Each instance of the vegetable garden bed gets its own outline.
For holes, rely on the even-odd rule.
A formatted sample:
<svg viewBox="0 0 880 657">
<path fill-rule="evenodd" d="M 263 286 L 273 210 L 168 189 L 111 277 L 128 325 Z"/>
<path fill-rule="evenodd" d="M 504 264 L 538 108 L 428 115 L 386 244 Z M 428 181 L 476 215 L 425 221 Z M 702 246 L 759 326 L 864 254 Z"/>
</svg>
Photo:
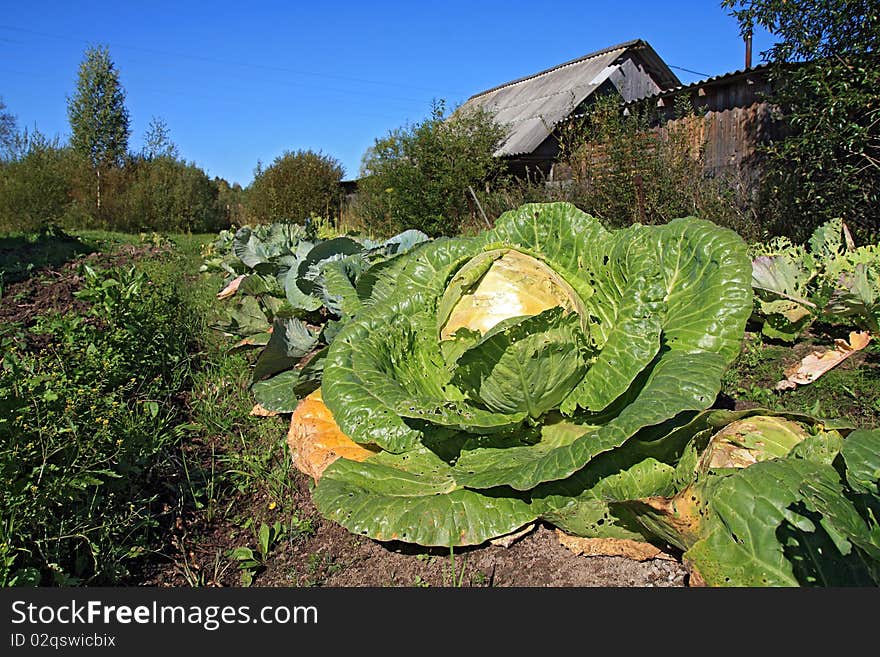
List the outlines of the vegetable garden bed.
<svg viewBox="0 0 880 657">
<path fill-rule="evenodd" d="M 387 543 L 456 551 L 526 534 L 537 524 L 599 541 L 648 541 L 683 556 L 693 582 L 727 585 L 855 584 L 876 581 L 879 532 L 874 514 L 880 433 L 841 422 L 764 410 L 734 412 L 710 409 L 718 399 L 724 373 L 739 354 L 747 321 L 756 311 L 767 311 L 766 300 L 752 307 L 753 270 L 746 246 L 734 233 L 696 219 L 678 219 L 665 226 L 606 231 L 593 218 L 566 204 L 528 205 L 501 218 L 494 229 L 476 237 L 421 241 L 375 267 L 341 268 L 338 264 L 357 250 L 310 260 L 306 251 L 290 249 L 286 270 L 254 294 L 272 331 L 257 365 L 269 354 L 287 356 L 287 369 L 304 354 L 300 342 L 311 313 L 333 314 L 333 334 L 320 351 L 321 367 L 308 379 L 314 392 L 293 414 L 289 440 L 295 463 L 317 482 L 312 495 L 320 514 L 354 533 Z M 233 237 L 235 254 L 253 248 L 251 233 Z M 274 286 L 285 290 L 288 303 L 263 304 Z M 268 412 L 289 412 L 275 394 Z M 256 272 L 240 277 L 238 284 L 261 283 Z M 860 261 L 862 279 L 874 272 Z M 773 433 L 785 426 L 785 441 Z M 302 304 L 302 293 L 316 300 Z"/>
</svg>

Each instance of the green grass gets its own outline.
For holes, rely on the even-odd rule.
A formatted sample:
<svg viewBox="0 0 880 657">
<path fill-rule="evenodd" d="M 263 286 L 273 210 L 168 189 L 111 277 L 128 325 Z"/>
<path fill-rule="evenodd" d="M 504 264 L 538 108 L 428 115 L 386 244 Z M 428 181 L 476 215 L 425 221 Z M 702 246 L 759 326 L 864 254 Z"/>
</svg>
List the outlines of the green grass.
<svg viewBox="0 0 880 657">
<path fill-rule="evenodd" d="M 0 584 L 117 584 L 130 575 L 132 565 L 161 542 L 178 493 L 174 488 L 178 449 L 190 418 L 181 398 L 192 387 L 199 364 L 200 343 L 207 334 L 209 284 L 185 275 L 197 267 L 199 238 L 177 238 L 177 248 L 136 263 L 108 269 L 82 269 L 85 281 L 77 296 L 92 305 L 86 313 L 44 314 L 29 328 L 7 324 L 0 333 L 0 526 Z M 84 238 L 106 251 L 111 243 L 140 243 L 140 237 L 105 235 Z"/>
<path fill-rule="evenodd" d="M 195 376 L 191 401 L 192 420 L 203 440 L 215 446 L 210 463 L 214 473 L 210 485 L 213 495 L 201 494 L 202 504 L 216 504 L 218 499 L 229 499 L 232 494 L 258 494 L 265 498 L 267 507 L 274 502 L 276 508 L 282 504 L 288 491 L 291 466 L 289 454 L 284 443 L 286 428 L 281 418 L 266 418 L 250 416 L 254 401 L 249 391 L 250 381 L 250 362 L 243 353 L 227 353 L 228 345 L 216 337 L 203 355 L 203 366 Z"/>
<path fill-rule="evenodd" d="M 747 334 L 739 357 L 722 379 L 722 392 L 731 398 L 779 411 L 800 412 L 823 418 L 846 420 L 858 428 L 880 428 L 880 344 L 876 339 L 869 343 L 863 354 L 854 356 L 824 374 L 811 384 L 784 391 L 774 391 L 775 384 L 785 378 L 785 368 L 799 360 L 791 346 L 763 340 L 760 334 Z"/>
<path fill-rule="evenodd" d="M 199 518 L 194 527 L 218 521 L 230 524 L 242 547 L 256 546 L 254 529 L 282 521 L 284 540 L 296 540 L 313 532 L 310 520 L 290 507 L 291 465 L 284 420 L 249 416 L 254 403 L 249 390 L 252 353 L 229 353 L 230 340 L 209 326 L 216 317 L 220 277 L 198 274 L 202 250 L 214 235 L 136 235 L 82 229 L 72 234 L 0 237 L 3 270 L 24 281 L 44 267 L 58 267 L 82 254 L 121 252 L 124 263 L 106 270 L 89 259 L 91 269 L 78 267 L 86 283 L 77 295 L 92 306 L 86 313 L 46 314 L 32 326 L 7 325 L 0 332 L 0 584 L 104 585 L 136 581 L 145 564 L 171 557 L 194 584 L 204 583 L 213 576 L 187 566 L 187 549 L 172 531 L 176 520 Z M 36 245 L 25 253 L 32 263 L 17 262 L 9 253 L 23 244 Z M 230 567 L 230 556 L 217 552 L 213 578 Z M 34 350 L 34 338 L 44 348 Z"/>
</svg>

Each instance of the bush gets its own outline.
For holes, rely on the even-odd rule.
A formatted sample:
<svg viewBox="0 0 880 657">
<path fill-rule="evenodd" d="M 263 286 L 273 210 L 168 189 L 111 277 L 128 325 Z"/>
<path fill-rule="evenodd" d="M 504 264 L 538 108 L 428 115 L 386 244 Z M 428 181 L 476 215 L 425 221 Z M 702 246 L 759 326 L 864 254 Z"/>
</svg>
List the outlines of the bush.
<svg viewBox="0 0 880 657">
<path fill-rule="evenodd" d="M 549 180 L 541 173 L 526 178 L 506 179 L 492 186 L 480 199 L 484 211 L 493 220 L 505 212 L 527 203 L 569 202 L 598 218 L 608 227 L 624 227 L 634 223 L 661 224 L 677 217 L 694 215 L 735 230 L 753 242 L 763 236 L 745 182 L 738 179 L 708 177 L 704 172 L 703 148 L 694 129 L 702 119 L 695 114 L 688 101 L 682 101 L 677 108 L 678 120 L 658 126 L 654 110 L 638 107 L 626 115 L 622 115 L 619 97 L 599 97 L 587 113 L 560 128 L 560 154 L 555 165 L 555 180 Z"/>
<path fill-rule="evenodd" d="M 0 164 L 0 232 L 33 232 L 52 223 L 61 223 L 71 204 L 72 184 L 72 174 L 79 161 L 70 149 L 60 147 L 57 140 L 52 140 L 38 133 L 20 137 L 18 156 Z"/>
<path fill-rule="evenodd" d="M 800 242 L 805 241 L 818 226 L 832 219 L 845 219 L 859 240 L 876 241 L 880 235 L 880 221 L 877 208 L 880 204 L 880 167 L 876 156 L 880 139 L 880 90 L 880 68 L 875 54 L 860 57 L 850 54 L 844 60 L 832 59 L 792 69 L 778 66 L 770 76 L 775 88 L 773 97 L 788 128 L 787 136 L 769 144 L 765 150 L 767 165 L 761 207 L 774 234 L 787 235 Z"/>
<path fill-rule="evenodd" d="M 737 187 L 736 181 L 707 177 L 704 172 L 703 155 L 704 144 L 695 139 L 695 127 L 702 118 L 696 115 L 687 98 L 680 101 L 676 109 L 677 119 L 656 127 L 655 110 L 644 107 L 632 108 L 628 115 L 621 114 L 619 99 L 607 95 L 599 98 L 586 117 L 563 128 L 561 163 L 571 170 L 571 180 L 564 191 L 581 208 L 611 226 L 620 227 L 634 223 L 661 224 L 677 217 L 694 215 L 736 230 L 746 239 L 755 240 L 762 236 L 746 197 Z"/>
<path fill-rule="evenodd" d="M 246 215 L 248 223 L 255 224 L 289 221 L 301 222 L 314 215 L 326 217 L 337 214 L 341 198 L 340 184 L 344 172 L 339 162 L 333 157 L 308 150 L 299 150 L 295 152 L 286 151 L 265 169 L 258 165 L 254 180 L 246 191 Z"/>
<path fill-rule="evenodd" d="M 96 209 L 94 198 L 95 179 L 87 163 L 69 147 L 60 147 L 57 139 L 51 140 L 38 133 L 20 136 L 16 156 L 0 164 L 0 232 L 33 232 L 52 224 L 69 228 L 99 228 L 132 232 L 151 231 L 184 232 L 214 232 L 229 226 L 232 218 L 242 216 L 228 193 L 222 206 L 217 182 L 209 178 L 201 168 L 170 157 L 144 158 L 131 156 L 123 167 L 108 168 L 102 175 L 102 206 Z"/>
<path fill-rule="evenodd" d="M 148 230 L 172 232 L 215 232 L 230 225 L 219 203 L 218 186 L 198 167 L 170 157 L 163 156 L 154 158 L 135 158 L 128 163 L 129 179 L 124 189 L 120 190 L 122 195 L 121 203 L 114 203 L 113 211 L 116 216 L 110 220 L 112 229 L 137 232 Z"/>
<path fill-rule="evenodd" d="M 358 189 L 357 212 L 369 229 L 381 235 L 388 235 L 411 228 L 418 229 L 432 236 L 456 234 L 476 218 L 468 188 L 480 186 L 487 181 L 497 179 L 505 164 L 493 155 L 506 135 L 506 129 L 497 124 L 491 114 L 482 110 L 458 111 L 446 118 L 444 104 L 439 102 L 432 105 L 431 116 L 422 122 L 392 131 L 384 138 L 377 139 L 364 158 Z"/>
</svg>

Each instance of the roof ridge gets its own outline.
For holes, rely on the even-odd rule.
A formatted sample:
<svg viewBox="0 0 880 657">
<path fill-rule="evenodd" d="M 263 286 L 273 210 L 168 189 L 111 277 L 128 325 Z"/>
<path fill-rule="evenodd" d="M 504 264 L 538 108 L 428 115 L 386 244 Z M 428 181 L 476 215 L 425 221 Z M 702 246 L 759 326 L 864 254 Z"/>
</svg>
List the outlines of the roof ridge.
<svg viewBox="0 0 880 657">
<path fill-rule="evenodd" d="M 677 94 L 685 90 L 693 88 L 697 88 L 729 80 L 738 76 L 746 76 L 750 74 L 763 74 L 770 69 L 772 63 L 760 63 L 752 67 L 739 69 L 709 76 L 687 84 L 681 84 L 677 86 L 666 89 L 662 89 L 642 97 L 623 103 L 626 106 L 633 105 L 651 99 L 664 97 Z"/>
<path fill-rule="evenodd" d="M 635 39 L 605 48 L 562 63 L 536 73 L 525 76 L 496 86 L 473 95 L 468 98 L 468 101 L 482 96 L 506 87 L 538 77 L 570 65 L 574 64 L 606 54 L 616 50 L 622 50 L 636 46 L 648 44 L 642 39 Z"/>
</svg>

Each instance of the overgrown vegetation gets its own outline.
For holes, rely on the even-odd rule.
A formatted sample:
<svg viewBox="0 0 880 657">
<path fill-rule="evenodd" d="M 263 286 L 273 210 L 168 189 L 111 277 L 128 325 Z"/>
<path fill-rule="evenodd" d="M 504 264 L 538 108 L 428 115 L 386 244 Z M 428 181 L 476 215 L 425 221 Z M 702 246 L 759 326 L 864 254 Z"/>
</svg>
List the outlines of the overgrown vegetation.
<svg viewBox="0 0 880 657">
<path fill-rule="evenodd" d="M 81 285 L 74 295 L 81 311 L 39 314 L 29 323 L 12 322 L 3 325 L 0 377 L 0 499 L 0 581 L 4 584 L 117 584 L 131 572 L 131 565 L 161 542 L 168 518 L 173 454 L 180 441 L 181 410 L 177 398 L 190 387 L 198 341 L 203 331 L 203 314 L 194 308 L 195 299 L 182 282 L 184 261 L 172 251 L 164 250 L 160 258 L 141 266 L 122 264 L 108 268 L 80 264 Z"/>
<path fill-rule="evenodd" d="M 253 353 L 231 350 L 222 336 L 212 334 L 205 342 L 202 368 L 194 375 L 192 395 L 189 401 L 190 424 L 180 453 L 185 472 L 186 494 L 178 511 L 181 522 L 171 536 L 163 567 L 170 561 L 176 575 L 190 586 L 218 585 L 227 581 L 249 585 L 282 541 L 289 545 L 313 532 L 309 520 L 297 507 L 293 497 L 296 475 L 292 468 L 290 455 L 283 442 L 286 424 L 281 416 L 258 417 L 249 415 L 254 403 L 251 392 Z M 209 539 L 207 548 L 202 545 L 206 535 L 217 525 L 229 527 L 231 547 L 217 546 Z M 273 541 L 260 541 L 262 524 L 275 528 L 275 523 L 280 523 L 282 531 L 273 530 Z M 216 284 L 217 279 L 211 275 L 205 283 Z M 246 557 L 256 552 L 257 560 Z M 239 577 L 229 575 L 239 570 Z M 206 318 L 214 319 L 210 310 Z"/>
<path fill-rule="evenodd" d="M 777 106 L 788 128 L 788 134 L 766 146 L 764 213 L 773 234 L 787 235 L 797 242 L 805 241 L 816 227 L 831 219 L 845 219 L 861 240 L 874 241 L 879 231 L 877 209 L 880 198 L 880 67 L 877 60 L 880 47 L 880 12 L 874 0 L 825 0 L 821 2 L 774 0 L 723 0 L 721 4 L 737 19 L 744 35 L 760 25 L 776 37 L 776 43 L 762 56 L 771 64 L 772 100 Z"/>
<path fill-rule="evenodd" d="M 271 165 L 265 168 L 258 164 L 254 179 L 247 192 L 247 221 L 252 224 L 268 224 L 281 221 L 302 222 L 312 217 L 328 218 L 337 215 L 341 200 L 340 184 L 344 172 L 340 163 L 331 156 L 309 150 L 299 150 L 295 152 L 286 152 L 274 160 Z"/>
<path fill-rule="evenodd" d="M 378 139 L 364 156 L 358 190 L 357 205 L 353 210 L 374 234 L 388 236 L 413 227 L 431 236 L 458 234 L 467 227 L 472 229 L 483 224 L 478 211 L 474 204 L 473 189 L 480 188 L 500 175 L 505 165 L 493 154 L 506 136 L 506 129 L 495 122 L 491 114 L 481 110 L 467 111 L 459 110 L 447 116 L 445 104 L 441 101 L 433 103 L 429 117 L 418 123 L 401 127 Z"/>
<path fill-rule="evenodd" d="M 482 198 L 487 213 L 493 218 L 526 202 L 566 201 L 599 218 L 608 227 L 625 227 L 633 223 L 662 224 L 676 217 L 691 215 L 709 219 L 715 223 L 735 230 L 751 242 L 763 237 L 743 182 L 729 177 L 708 177 L 705 172 L 704 147 L 698 128 L 701 119 L 686 98 L 676 102 L 676 120 L 659 123 L 655 108 L 648 105 L 634 106 L 624 115 L 618 96 L 599 96 L 585 114 L 566 123 L 559 128 L 560 155 L 555 167 L 555 181 L 548 181 L 538 172 L 530 179 L 510 180 L 495 186 Z"/>
<path fill-rule="evenodd" d="M 735 230 L 747 239 L 760 239 L 745 199 L 738 195 L 735 180 L 708 177 L 705 172 L 704 155 L 705 144 L 696 128 L 703 119 L 696 113 L 687 98 L 676 99 L 676 119 L 658 125 L 655 108 L 644 105 L 635 106 L 623 115 L 618 98 L 606 96 L 599 98 L 586 116 L 567 125 L 563 133 L 563 161 L 570 169 L 572 191 L 582 209 L 598 217 L 611 226 L 622 227 L 633 223 L 662 224 L 676 217 L 694 215 Z"/>
</svg>

